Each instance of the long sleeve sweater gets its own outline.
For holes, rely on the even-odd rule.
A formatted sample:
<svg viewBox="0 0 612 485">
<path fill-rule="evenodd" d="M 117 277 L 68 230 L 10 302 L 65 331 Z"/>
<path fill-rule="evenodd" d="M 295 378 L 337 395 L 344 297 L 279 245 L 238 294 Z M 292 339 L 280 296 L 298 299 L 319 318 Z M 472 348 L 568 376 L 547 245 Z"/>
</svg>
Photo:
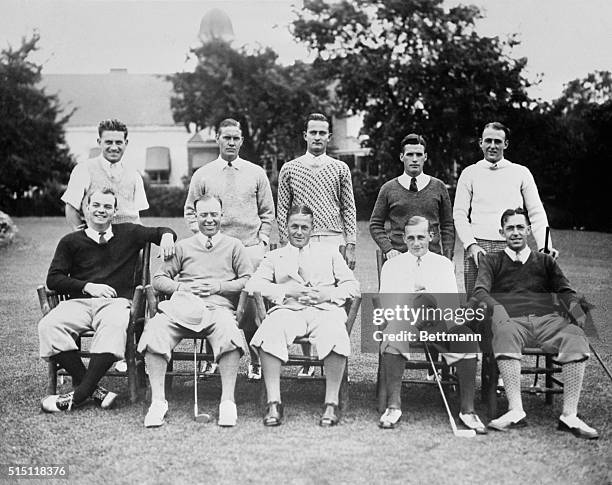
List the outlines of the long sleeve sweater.
<svg viewBox="0 0 612 485">
<path fill-rule="evenodd" d="M 453 216 L 457 233 L 465 248 L 476 242 L 475 238 L 496 241 L 504 241 L 499 232 L 501 215 L 507 209 L 523 207 L 527 210 L 538 249 L 545 247 L 545 229 L 548 225 L 548 220 L 533 177 L 528 168 L 503 159 L 496 164 L 498 168 L 492 169 L 492 164 L 484 160 L 478 162 L 465 168 L 458 179 L 454 205 Z"/>
<path fill-rule="evenodd" d="M 553 303 L 553 295 L 555 294 L 564 299 L 568 306 L 573 301 L 577 301 L 578 297 L 555 260 L 549 255 L 532 251 L 528 259 L 524 264 L 512 261 L 504 251 L 487 254 L 481 261 L 473 294 L 478 300 L 486 302 L 490 309 L 500 303 L 506 310 L 510 317 L 524 316 L 532 314 L 540 316 L 551 313 L 555 310 Z"/>
<path fill-rule="evenodd" d="M 304 162 L 306 155 L 284 164 L 279 174 L 277 218 L 281 244 L 287 240 L 287 233 L 286 226 L 288 209 L 295 204 L 305 204 L 313 210 L 314 216 L 314 234 L 332 232 L 343 234 L 347 243 L 355 244 L 357 227 L 356 220 L 356 212 L 350 168 L 344 162 L 326 156 L 326 162 L 320 169 L 314 169 Z"/>
<path fill-rule="evenodd" d="M 393 248 L 404 253 L 407 248 L 403 240 L 405 223 L 413 216 L 421 216 L 428 219 L 434 236 L 429 246 L 430 251 L 443 255 L 452 260 L 454 249 L 455 235 L 450 198 L 445 184 L 439 179 L 431 177 L 430 182 L 421 190 L 417 192 L 412 192 L 408 190 L 399 183 L 397 178 L 387 182 L 381 187 L 370 220 L 370 235 L 385 254 Z M 385 228 L 385 223 L 388 219 L 390 223 L 390 230 L 388 234 Z"/>
<path fill-rule="evenodd" d="M 196 170 L 192 178 L 184 208 L 184 216 L 192 232 L 197 233 L 198 229 L 195 211 L 194 203 L 201 195 L 215 195 L 221 198 L 223 205 L 223 215 L 221 223 L 221 230 L 224 234 L 237 238 L 246 246 L 257 245 L 261 240 L 268 244 L 274 218 L 274 204 L 270 185 L 266 173 L 260 166 L 239 158 L 233 161 L 230 168 L 225 160 L 219 158 Z"/>
<path fill-rule="evenodd" d="M 101 245 L 89 238 L 83 230 L 71 233 L 63 237 L 59 242 L 48 272 L 47 285 L 49 289 L 68 294 L 73 298 L 89 298 L 90 296 L 83 293 L 83 288 L 87 283 L 106 284 L 115 289 L 118 297 L 132 298 L 134 289 L 134 273 L 139 251 L 149 242 L 159 245 L 163 234 L 171 233 L 176 241 L 176 234 L 171 229 L 164 227 L 148 227 L 130 223 L 112 225 L 113 236 L 106 245 Z"/>
</svg>

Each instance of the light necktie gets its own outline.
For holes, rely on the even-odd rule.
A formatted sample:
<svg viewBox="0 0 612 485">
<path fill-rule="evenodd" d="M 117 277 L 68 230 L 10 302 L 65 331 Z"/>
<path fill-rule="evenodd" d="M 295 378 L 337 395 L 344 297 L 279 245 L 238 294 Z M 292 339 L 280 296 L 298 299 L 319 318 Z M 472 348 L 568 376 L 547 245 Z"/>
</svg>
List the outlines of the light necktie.
<svg viewBox="0 0 612 485">
<path fill-rule="evenodd" d="M 418 256 L 416 262 L 414 279 L 414 283 L 415 291 L 420 292 L 418 291 L 423 291 L 425 288 L 423 283 L 422 272 L 422 266 L 421 268 L 422 260 L 420 256 Z"/>
<path fill-rule="evenodd" d="M 411 180 L 410 184 L 409 189 L 411 192 L 418 192 L 418 190 L 415 177 L 412 177 Z"/>
<path fill-rule="evenodd" d="M 102 245 L 106 245 L 108 242 L 106 238 L 105 237 L 106 232 L 99 232 L 99 244 Z"/>
<path fill-rule="evenodd" d="M 303 248 L 300 248 L 299 252 L 298 261 L 298 274 L 304 281 L 307 286 L 309 285 L 309 276 L 308 272 L 305 267 L 305 258 L 303 252 Z"/>
<path fill-rule="evenodd" d="M 212 237 L 210 236 L 208 236 L 208 238 L 205 244 L 205 248 L 209 250 L 213 248 Z"/>
</svg>

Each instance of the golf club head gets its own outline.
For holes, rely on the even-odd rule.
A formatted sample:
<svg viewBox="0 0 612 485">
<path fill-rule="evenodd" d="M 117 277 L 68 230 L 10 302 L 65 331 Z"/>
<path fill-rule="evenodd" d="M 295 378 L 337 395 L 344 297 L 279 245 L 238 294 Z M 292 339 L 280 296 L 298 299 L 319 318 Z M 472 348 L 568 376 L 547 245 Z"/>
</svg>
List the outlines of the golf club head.
<svg viewBox="0 0 612 485">
<path fill-rule="evenodd" d="M 195 414 L 194 417 L 194 421 L 200 423 L 208 423 L 211 421 L 211 417 L 209 414 L 205 413 L 200 413 L 202 414 Z"/>
<path fill-rule="evenodd" d="M 467 438 L 471 438 L 476 436 L 476 434 L 475 430 L 471 429 L 465 430 L 461 430 L 455 429 L 454 431 L 453 429 L 454 435 L 454 436 L 458 437 Z"/>
</svg>

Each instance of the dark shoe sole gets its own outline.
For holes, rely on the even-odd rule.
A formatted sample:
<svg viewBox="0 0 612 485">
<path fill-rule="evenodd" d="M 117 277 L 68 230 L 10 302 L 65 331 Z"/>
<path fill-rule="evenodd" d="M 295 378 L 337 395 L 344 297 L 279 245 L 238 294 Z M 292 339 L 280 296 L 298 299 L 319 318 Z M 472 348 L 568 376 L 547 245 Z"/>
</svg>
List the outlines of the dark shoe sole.
<svg viewBox="0 0 612 485">
<path fill-rule="evenodd" d="M 568 432 L 572 434 L 576 437 L 583 439 L 592 440 L 598 439 L 599 437 L 598 433 L 592 434 L 584 432 L 578 428 L 570 428 L 568 425 L 559 420 L 557 430 L 559 431 Z"/>
<path fill-rule="evenodd" d="M 529 425 L 528 424 L 525 418 L 522 419 L 516 422 L 512 422 L 505 426 L 500 426 L 492 425 L 490 422 L 487 427 L 496 431 L 506 432 L 515 429 L 520 429 L 525 427 Z"/>
</svg>

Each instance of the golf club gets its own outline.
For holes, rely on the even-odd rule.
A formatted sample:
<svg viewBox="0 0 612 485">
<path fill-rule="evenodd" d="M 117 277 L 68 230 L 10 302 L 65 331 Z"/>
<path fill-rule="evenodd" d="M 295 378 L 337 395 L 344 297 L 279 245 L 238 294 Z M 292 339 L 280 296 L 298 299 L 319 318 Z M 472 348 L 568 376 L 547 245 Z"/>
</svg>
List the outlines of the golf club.
<svg viewBox="0 0 612 485">
<path fill-rule="evenodd" d="M 198 340 L 194 339 L 194 421 L 201 423 L 206 423 L 210 422 L 211 418 L 210 414 L 204 413 L 200 414 L 198 408 L 198 390 L 197 386 L 198 378 L 198 373 L 197 350 L 197 341 Z"/>
<path fill-rule="evenodd" d="M 436 381 L 442 397 L 453 432 L 454 436 L 458 437 L 471 438 L 476 436 L 476 432 L 472 429 L 464 430 L 459 430 L 456 425 L 456 424 L 452 415 L 439 378 L 435 365 L 431 357 L 428 346 L 425 342 L 424 345 L 426 351 L 427 357 L 433 370 L 435 379 Z"/>
</svg>

